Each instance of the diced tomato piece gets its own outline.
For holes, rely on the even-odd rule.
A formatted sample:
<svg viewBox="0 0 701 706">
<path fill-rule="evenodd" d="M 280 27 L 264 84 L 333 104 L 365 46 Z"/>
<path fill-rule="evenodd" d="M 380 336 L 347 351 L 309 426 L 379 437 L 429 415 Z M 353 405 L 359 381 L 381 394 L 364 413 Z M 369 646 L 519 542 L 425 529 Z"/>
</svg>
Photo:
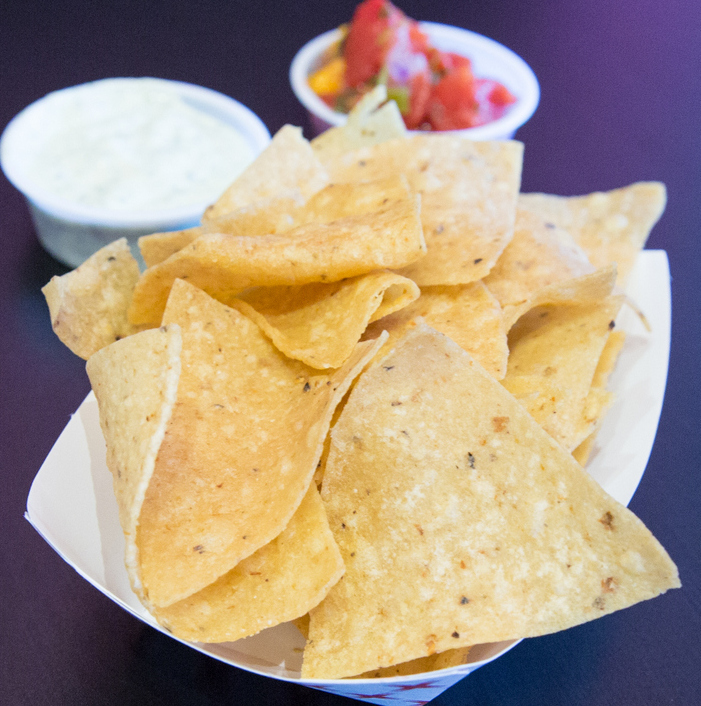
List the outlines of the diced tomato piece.
<svg viewBox="0 0 701 706">
<path fill-rule="evenodd" d="M 429 47 L 425 52 L 431 71 L 435 74 L 442 76 L 447 71 L 448 67 L 445 62 L 447 54 L 433 47 Z"/>
<path fill-rule="evenodd" d="M 403 116 L 407 129 L 416 129 L 427 120 L 428 105 L 431 96 L 432 88 L 430 78 L 427 71 L 416 74 L 412 77 L 409 86 L 410 90 L 409 113 Z"/>
<path fill-rule="evenodd" d="M 432 71 L 437 75 L 438 79 L 448 73 L 453 72 L 456 68 L 465 67 L 471 71 L 471 61 L 466 57 L 450 52 L 444 52 L 429 46 L 429 48 L 425 53 Z"/>
<path fill-rule="evenodd" d="M 386 0 L 366 0 L 356 8 L 344 46 L 344 55 L 346 62 L 346 84 L 352 87 L 359 88 L 379 73 L 386 57 L 394 42 L 394 36 L 391 27 L 395 23 L 397 12 L 403 17 L 403 13 Z"/>
<path fill-rule="evenodd" d="M 516 102 L 516 97 L 502 84 L 497 83 L 492 90 L 489 96 L 490 102 L 498 106 L 502 106 L 509 105 Z"/>
<path fill-rule="evenodd" d="M 475 99 L 474 90 L 474 78 L 469 67 L 463 65 L 443 77 L 434 87 L 429 103 L 428 114 L 431 125 L 436 130 L 454 130 L 468 128 L 474 125 L 477 118 L 478 105 Z"/>
<path fill-rule="evenodd" d="M 416 21 L 409 19 L 410 26 L 409 33 L 411 44 L 414 51 L 426 54 L 430 50 L 428 36 L 420 29 L 418 24 Z"/>
<path fill-rule="evenodd" d="M 471 71 L 471 60 L 464 56 L 451 52 L 444 52 L 444 55 L 447 55 L 447 63 L 449 63 L 451 69 L 457 69 L 463 67 L 465 67 Z"/>
</svg>

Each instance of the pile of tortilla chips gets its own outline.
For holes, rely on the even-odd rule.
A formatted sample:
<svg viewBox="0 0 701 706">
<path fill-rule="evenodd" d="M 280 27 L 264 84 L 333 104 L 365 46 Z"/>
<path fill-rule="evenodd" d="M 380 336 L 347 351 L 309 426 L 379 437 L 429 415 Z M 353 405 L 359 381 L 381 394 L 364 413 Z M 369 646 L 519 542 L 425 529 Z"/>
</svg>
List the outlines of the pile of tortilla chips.
<svg viewBox="0 0 701 706">
<path fill-rule="evenodd" d="M 627 272 L 665 205 L 664 186 L 654 182 L 579 198 L 519 194 L 523 145 L 512 141 L 479 143 L 449 134 L 406 134 L 400 115 L 379 89 L 364 98 L 344 128 L 334 128 L 310 143 L 289 125 L 209 209 L 197 229 L 146 236 L 139 241 L 147 269 L 140 274 L 125 241 L 118 241 L 44 288 L 54 328 L 65 345 L 84 358 L 98 404 L 126 545 L 126 564 L 134 591 L 159 622 L 180 638 L 203 642 L 232 641 L 293 619 L 308 636 L 301 677 L 315 679 L 407 674 L 462 664 L 474 644 L 546 634 L 607 614 L 680 585 L 675 564 L 641 522 L 602 490 L 583 467 L 612 396 L 605 386 L 625 340 L 615 326 Z"/>
</svg>

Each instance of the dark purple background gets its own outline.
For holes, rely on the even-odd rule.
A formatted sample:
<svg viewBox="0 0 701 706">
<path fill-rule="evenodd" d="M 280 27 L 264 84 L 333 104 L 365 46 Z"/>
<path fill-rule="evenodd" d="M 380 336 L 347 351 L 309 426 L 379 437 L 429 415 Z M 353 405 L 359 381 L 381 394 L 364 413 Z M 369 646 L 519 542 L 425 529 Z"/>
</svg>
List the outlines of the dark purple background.
<svg viewBox="0 0 701 706">
<path fill-rule="evenodd" d="M 666 547 L 679 566 L 684 589 L 560 634 L 529 640 L 436 699 L 435 704 L 610 705 L 696 704 L 701 702 L 701 482 L 700 366 L 701 164 L 701 4 L 696 0 L 653 1 L 565 0 L 434 2 L 406 2 L 401 6 L 413 17 L 462 26 L 495 38 L 519 53 L 539 76 L 543 99 L 534 117 L 517 135 L 526 145 L 522 189 L 572 195 L 617 187 L 639 180 L 658 179 L 668 184 L 669 206 L 647 245 L 668 250 L 673 278 L 673 341 L 666 401 L 649 466 L 631 506 Z M 216 662 L 142 625 L 86 583 L 49 548 L 22 516 L 31 481 L 56 438 L 89 389 L 83 363 L 54 338 L 40 287 L 64 268 L 40 249 L 21 196 L 0 176 L 0 678 L 0 703 L 13 705 L 205 705 L 263 703 L 350 704 L 334 696 L 259 677 Z M 201 84 L 229 94 L 255 110 L 273 132 L 285 123 L 304 124 L 305 116 L 288 86 L 287 71 L 294 53 L 306 40 L 350 18 L 354 2 L 245 3 L 204 0 L 189 2 L 12 2 L 0 5 L 0 129 L 22 108 L 51 90 L 104 77 L 150 75 Z"/>
</svg>

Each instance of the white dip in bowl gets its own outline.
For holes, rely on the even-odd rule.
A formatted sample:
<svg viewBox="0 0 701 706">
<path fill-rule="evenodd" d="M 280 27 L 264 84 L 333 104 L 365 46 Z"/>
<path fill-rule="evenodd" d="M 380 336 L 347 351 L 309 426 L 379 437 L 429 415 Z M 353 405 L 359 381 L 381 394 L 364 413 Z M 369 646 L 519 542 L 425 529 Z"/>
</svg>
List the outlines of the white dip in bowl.
<svg viewBox="0 0 701 706">
<path fill-rule="evenodd" d="M 119 78 L 102 80 L 54 92 L 28 106 L 9 123 L 0 140 L 0 160 L 6 176 L 26 196 L 39 238 L 49 252 L 70 266 L 76 266 L 96 250 L 118 237 L 127 236 L 134 245 L 138 236 L 157 231 L 175 230 L 197 225 L 205 208 L 247 167 L 271 139 L 267 128 L 248 108 L 222 94 L 192 84 L 149 78 Z"/>
</svg>

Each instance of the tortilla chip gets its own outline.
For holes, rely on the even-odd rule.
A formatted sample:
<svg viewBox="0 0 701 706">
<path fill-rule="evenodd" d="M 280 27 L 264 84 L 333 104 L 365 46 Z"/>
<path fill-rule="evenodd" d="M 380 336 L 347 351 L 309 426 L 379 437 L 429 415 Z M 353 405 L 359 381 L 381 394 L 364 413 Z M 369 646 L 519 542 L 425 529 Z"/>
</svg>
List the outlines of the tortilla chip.
<svg viewBox="0 0 701 706">
<path fill-rule="evenodd" d="M 603 389 L 593 388 L 583 397 L 569 397 L 569 389 L 563 388 L 553 381 L 544 379 L 536 375 L 517 375 L 505 378 L 504 385 L 527 409 L 543 428 L 574 454 L 574 450 L 596 430 L 599 422 L 613 402 L 613 394 Z"/>
<path fill-rule="evenodd" d="M 426 248 L 419 218 L 418 196 L 389 202 L 378 212 L 343 219 L 327 224 L 310 224 L 279 234 L 250 237 L 225 235 L 213 233 L 203 235 L 168 259 L 146 270 L 137 283 L 129 315 L 134 324 L 159 324 L 172 283 L 178 278 L 184 279 L 216 298 L 229 297 L 253 286 L 303 285 L 313 282 L 333 282 L 380 269 L 395 269 L 424 256 Z"/>
<path fill-rule="evenodd" d="M 529 299 L 519 304 L 504 306 L 504 323 L 506 331 L 509 331 L 519 318 L 535 307 L 550 304 L 574 304 L 598 301 L 609 295 L 613 290 L 616 279 L 616 267 L 614 263 L 590 273 L 572 279 L 558 282 L 544 287 L 532 293 Z"/>
<path fill-rule="evenodd" d="M 613 330 L 610 334 L 596 368 L 592 383 L 592 389 L 605 391 L 610 375 L 613 370 L 625 340 L 625 335 L 624 331 Z M 601 409 L 598 414 L 594 431 L 576 448 L 571 452 L 574 457 L 582 466 L 586 464 L 595 446 L 596 435 L 606 409 Z M 610 405 L 613 400 L 610 392 L 606 407 Z"/>
<path fill-rule="evenodd" d="M 291 621 L 298 629 L 306 639 L 308 638 L 309 622 L 309 615 L 308 613 L 295 619 Z"/>
<path fill-rule="evenodd" d="M 401 114 L 395 101 L 385 102 L 387 98 L 385 85 L 378 85 L 361 99 L 351 111 L 344 125 L 331 128 L 312 140 L 311 145 L 316 155 L 324 165 L 345 153 L 397 138 L 405 138 L 407 131 Z"/>
<path fill-rule="evenodd" d="M 397 174 L 374 180 L 359 182 L 330 184 L 312 196 L 297 214 L 296 226 L 314 223 L 329 223 L 340 219 L 382 211 L 388 204 L 414 198 L 414 193 L 403 175 Z"/>
<path fill-rule="evenodd" d="M 661 182 L 640 182 L 607 192 L 597 192 L 585 196 L 567 197 L 538 194 L 522 194 L 519 201 L 520 206 L 532 211 L 558 227 L 568 230 L 586 253 L 594 266 L 601 267 L 614 261 L 618 266 L 618 285 L 624 287 L 639 251 L 643 248 L 651 230 L 662 215 L 666 204 L 666 188 Z"/>
<path fill-rule="evenodd" d="M 41 289 L 49 307 L 53 330 L 62 342 L 74 353 L 86 360 L 97 351 L 115 341 L 135 333 L 138 329 L 129 323 L 127 316 L 134 288 L 139 277 L 139 267 L 130 250 L 126 238 L 121 238 L 97 251 L 76 269 L 61 276 L 55 276 Z"/>
<path fill-rule="evenodd" d="M 344 184 L 330 184 L 316 193 L 305 202 L 288 198 L 273 199 L 246 207 L 209 222 L 204 227 L 205 232 L 216 232 L 234 235 L 253 235 L 274 234 L 288 231 L 295 227 L 316 223 L 330 223 L 341 219 L 380 211 L 390 202 L 411 198 L 412 194 L 407 181 L 401 174 L 373 181 Z"/>
<path fill-rule="evenodd" d="M 250 290 L 226 302 L 257 323 L 280 351 L 315 368 L 337 368 L 349 357 L 369 322 L 403 307 L 420 296 L 419 288 L 412 281 L 387 271 L 368 274 L 329 284 L 314 283 L 297 287 L 263 287 Z"/>
<path fill-rule="evenodd" d="M 274 197 L 299 195 L 304 199 L 325 186 L 328 181 L 326 173 L 314 153 L 308 141 L 303 137 L 301 128 L 285 125 L 276 133 L 268 146 L 204 214 L 203 223 L 258 201 Z"/>
<path fill-rule="evenodd" d="M 425 673 L 458 666 L 467 663 L 471 647 L 463 647 L 457 649 L 453 649 L 426 657 L 423 657 L 396 665 L 366 672 L 357 676 L 356 678 L 387 678 Z"/>
<path fill-rule="evenodd" d="M 408 331 L 416 326 L 418 316 L 428 325 L 451 338 L 474 357 L 495 379 L 503 379 L 507 369 L 508 349 L 501 308 L 495 298 L 480 281 L 471 284 L 440 287 L 426 287 L 422 289 L 420 298 L 399 311 L 369 325 L 362 339 L 367 340 L 377 337 L 382 330 L 388 330 L 389 340 L 377 355 L 378 359 L 387 353 Z"/>
<path fill-rule="evenodd" d="M 583 250 L 579 247 L 567 231 L 553 226 L 538 215 L 519 208 L 516 214 L 514 237 L 504 250 L 496 264 L 484 280 L 486 284 L 502 306 L 518 304 L 524 302 L 536 291 L 554 283 L 592 273 L 594 269 Z"/>
<path fill-rule="evenodd" d="M 512 237 L 521 172 L 523 145 L 514 141 L 478 142 L 450 134 L 427 134 L 392 140 L 345 154 L 327 165 L 333 182 L 364 181 L 404 173 L 412 189 L 422 195 L 421 217 L 428 250 L 426 257 L 400 272 L 421 286 L 469 283 L 481 279 L 487 275 Z"/>
<path fill-rule="evenodd" d="M 203 589 L 283 531 L 307 491 L 319 459 L 334 408 L 377 345 L 361 344 L 343 367 L 324 375 L 280 354 L 252 321 L 180 280 L 174 286 L 164 317 L 164 324 L 178 323 L 183 334 L 182 369 L 176 404 L 161 445 L 140 518 L 138 540 L 145 593 L 153 606 L 166 607 Z"/>
<path fill-rule="evenodd" d="M 313 480 L 319 490 L 320 490 L 323 483 L 323 477 L 330 449 L 331 441 L 331 431 L 339 419 L 347 402 L 352 390 L 353 385 L 352 383 L 348 390 L 336 407 L 330 425 L 329 432 L 326 437 L 319 462 L 315 472 Z M 383 332 L 382 335 L 384 339 L 388 334 Z M 368 365 L 373 364 L 370 361 Z"/>
<path fill-rule="evenodd" d="M 583 440 L 596 429 L 615 399 L 614 394 L 604 388 L 593 386 L 592 387 L 584 402 L 581 419 L 579 425 L 578 440 Z"/>
<path fill-rule="evenodd" d="M 280 233 L 289 230 L 297 224 L 295 218 L 296 214 L 304 204 L 304 200 L 301 195 L 293 196 L 273 197 L 265 199 L 224 214 L 216 218 L 212 218 L 204 222 L 202 228 L 205 233 L 224 233 L 232 235 L 248 236 Z"/>
<path fill-rule="evenodd" d="M 577 305 L 536 307 L 520 318 L 509 334 L 509 357 L 507 373 L 502 382 L 505 387 L 522 402 L 539 424 L 568 450 L 572 451 L 593 431 L 595 419 L 609 402 L 604 391 L 590 393 L 596 368 L 623 300 L 622 296 L 611 296 L 599 302 Z"/>
<path fill-rule="evenodd" d="M 573 458 L 583 467 L 587 464 L 595 445 L 597 431 L 595 431 L 587 437 L 572 453 Z"/>
<path fill-rule="evenodd" d="M 203 642 L 219 642 L 236 640 L 255 634 L 261 630 L 299 617 L 318 604 L 343 574 L 344 568 L 339 551 L 328 526 L 325 511 L 316 487 L 312 484 L 291 520 L 278 536 L 203 590 L 169 607 L 155 610 L 155 614 L 160 623 L 181 639 Z"/>
<path fill-rule="evenodd" d="M 610 334 L 596 368 L 592 384 L 594 386 L 604 388 L 607 386 L 609 378 L 615 367 L 619 356 L 625 342 L 626 335 L 624 331 L 613 329 Z"/>
<path fill-rule="evenodd" d="M 156 457 L 175 404 L 181 368 L 181 330 L 176 324 L 165 327 L 141 332 L 101 349 L 88 360 L 86 368 L 98 404 L 100 421 L 107 448 L 107 465 L 113 476 L 114 490 L 118 505 L 121 525 L 125 534 L 125 559 L 132 589 L 144 600 L 140 570 L 139 552 L 136 541 L 139 519 L 145 495 L 154 471 Z"/>
<path fill-rule="evenodd" d="M 546 634 L 575 625 L 657 595 L 679 584 L 676 567 L 642 522 L 612 498 L 527 414 L 518 402 L 453 341 L 422 326 L 409 334 L 386 359 L 360 376 L 334 432 L 322 493 L 329 521 L 347 568 L 344 576 L 310 615 L 310 638 L 304 654 L 302 677 L 311 679 L 342 678 L 467 645 Z"/>
<path fill-rule="evenodd" d="M 138 244 L 141 255 L 147 267 L 151 267 L 166 259 L 192 242 L 204 232 L 201 226 L 178 231 L 164 232 L 154 233 L 149 235 L 141 236 L 138 240 Z"/>
<path fill-rule="evenodd" d="M 609 377 L 614 368 L 619 355 L 625 341 L 625 332 L 612 330 L 608 337 L 595 371 L 590 392 L 585 401 L 584 415 L 584 422 L 593 424 L 597 428 L 614 400 L 614 395 L 606 389 Z"/>
</svg>

